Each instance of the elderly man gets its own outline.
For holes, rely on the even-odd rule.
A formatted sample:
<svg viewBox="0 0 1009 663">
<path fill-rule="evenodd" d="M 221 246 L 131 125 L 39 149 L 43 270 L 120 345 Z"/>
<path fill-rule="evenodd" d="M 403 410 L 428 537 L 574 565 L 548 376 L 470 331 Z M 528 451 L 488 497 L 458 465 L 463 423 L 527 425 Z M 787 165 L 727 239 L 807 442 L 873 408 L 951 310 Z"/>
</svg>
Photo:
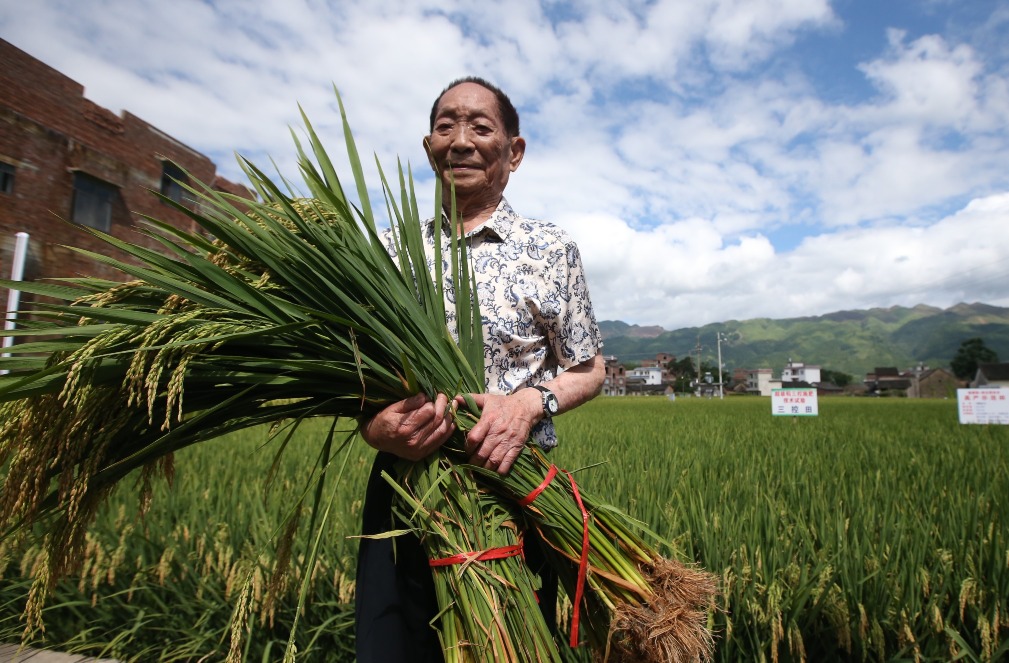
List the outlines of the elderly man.
<svg viewBox="0 0 1009 663">
<path fill-rule="evenodd" d="M 451 221 L 466 239 L 477 282 L 484 330 L 486 393 L 474 395 L 482 416 L 466 437 L 471 463 L 506 474 L 530 437 L 546 450 L 558 443 L 551 417 L 580 405 L 598 394 L 604 375 L 600 336 L 590 303 L 577 247 L 559 227 L 519 216 L 502 196 L 511 174 L 521 165 L 525 150 L 517 112 L 504 92 L 482 79 L 473 77 L 453 81 L 434 102 L 425 144 L 432 167 L 448 192 L 454 188 L 456 218 Z M 437 612 L 429 566 L 416 538 L 402 536 L 395 540 L 362 538 L 356 583 L 358 662 L 443 660 L 436 633 L 428 624 Z M 392 492 L 379 474 L 400 458 L 418 460 L 437 450 L 455 431 L 450 418 L 446 416 L 447 396 L 441 394 L 433 401 L 420 394 L 388 407 L 362 426 L 363 438 L 378 451 L 367 491 L 362 528 L 365 536 L 396 528 L 391 512 Z M 424 235 L 430 247 L 452 228 L 448 222 L 450 203 L 441 222 L 427 221 Z M 532 549 L 526 555 L 534 571 L 542 562 Z M 550 615 L 550 592 L 541 601 Z"/>
</svg>

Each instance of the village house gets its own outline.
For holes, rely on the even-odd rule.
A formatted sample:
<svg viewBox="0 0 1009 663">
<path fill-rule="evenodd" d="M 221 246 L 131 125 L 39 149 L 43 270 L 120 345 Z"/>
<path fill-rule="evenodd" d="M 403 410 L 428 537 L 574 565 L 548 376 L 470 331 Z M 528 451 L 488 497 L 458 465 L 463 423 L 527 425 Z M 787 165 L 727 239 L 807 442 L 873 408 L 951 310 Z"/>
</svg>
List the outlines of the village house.
<svg viewBox="0 0 1009 663">
<path fill-rule="evenodd" d="M 775 379 L 771 368 L 750 369 L 746 373 L 745 393 L 768 397 L 772 395 L 772 390 L 784 388 L 811 388 L 817 391 L 818 396 L 839 395 L 846 393 L 844 389 L 832 383 L 821 380 L 821 368 L 817 365 L 809 365 L 789 359 L 782 371 L 780 379 Z"/>
<path fill-rule="evenodd" d="M 746 382 L 746 389 L 747 393 L 770 397 L 772 390 L 781 387 L 781 380 L 773 380 L 773 370 L 769 368 L 760 368 L 747 371 Z"/>
<path fill-rule="evenodd" d="M 872 373 L 868 373 L 863 381 L 868 395 L 881 396 L 896 396 L 914 398 L 955 398 L 957 388 L 964 385 L 946 368 L 932 368 L 920 365 L 912 369 L 901 371 L 895 367 L 876 367 Z"/>
<path fill-rule="evenodd" d="M 979 364 L 974 378 L 970 384 L 970 388 L 1000 387 L 1009 388 L 1009 362 L 1001 363 L 985 363 Z"/>
<path fill-rule="evenodd" d="M 821 367 L 817 365 L 807 365 L 801 362 L 794 362 L 790 359 L 782 371 L 781 378 L 782 385 L 787 387 L 789 382 L 804 382 L 812 385 L 821 382 Z"/>
<path fill-rule="evenodd" d="M 963 385 L 950 370 L 943 368 L 926 368 L 916 372 L 912 387 L 908 395 L 917 398 L 956 398 L 956 390 Z"/>
<path fill-rule="evenodd" d="M 666 368 L 666 364 L 659 365 L 657 361 L 651 360 L 646 360 L 649 365 L 631 369 L 626 373 L 626 395 L 659 395 L 673 391 L 672 381 L 676 377 Z"/>
<path fill-rule="evenodd" d="M 652 369 L 656 368 L 660 369 L 659 374 L 659 382 L 667 382 L 675 379 L 670 367 L 676 360 L 675 355 L 667 353 L 658 353 L 655 359 L 646 359 L 641 362 L 640 368 L 645 369 Z"/>
<path fill-rule="evenodd" d="M 658 366 L 651 366 L 645 367 L 632 368 L 627 374 L 627 381 L 644 386 L 661 386 L 663 382 L 663 369 Z"/>
<path fill-rule="evenodd" d="M 643 360 L 640 366 L 627 370 L 615 356 L 604 356 L 605 368 L 604 382 L 601 391 L 601 395 L 612 396 L 637 395 L 654 395 L 672 392 L 676 376 L 669 367 L 676 361 L 675 355 L 667 353 L 659 353 L 656 358 Z"/>
<path fill-rule="evenodd" d="M 601 393 L 606 396 L 622 396 L 626 395 L 626 369 L 618 360 L 616 356 L 604 356 L 605 370 L 605 375 Z"/>
<path fill-rule="evenodd" d="M 866 387 L 867 394 L 879 396 L 886 395 L 905 395 L 911 387 L 911 378 L 901 374 L 897 367 L 876 367 L 873 372 L 866 375 L 863 381 Z"/>
</svg>

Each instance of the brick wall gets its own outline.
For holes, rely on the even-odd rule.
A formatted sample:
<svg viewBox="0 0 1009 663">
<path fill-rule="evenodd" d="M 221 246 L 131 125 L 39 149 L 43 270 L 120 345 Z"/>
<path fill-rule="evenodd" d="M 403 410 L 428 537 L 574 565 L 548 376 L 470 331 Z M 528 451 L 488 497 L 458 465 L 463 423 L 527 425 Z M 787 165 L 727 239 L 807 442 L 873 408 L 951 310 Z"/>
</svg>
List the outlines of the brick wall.
<svg viewBox="0 0 1009 663">
<path fill-rule="evenodd" d="M 214 162 L 127 111 L 117 114 L 84 98 L 84 87 L 0 38 L 0 162 L 14 168 L 13 191 L 0 194 L 0 278 L 10 277 L 16 232 L 23 231 L 31 235 L 25 279 L 70 276 L 83 274 L 113 279 L 124 279 L 121 273 L 63 247 L 67 244 L 122 258 L 105 243 L 65 222 L 72 214 L 74 172 L 81 172 L 115 186 L 117 192 L 112 201 L 110 235 L 159 248 L 154 240 L 143 240 L 134 230 L 139 215 L 147 215 L 191 231 L 195 228 L 187 216 L 160 201 L 147 189 L 160 190 L 165 158 L 174 162 L 200 180 L 228 192 L 248 193 L 242 186 L 217 177 Z M 0 288 L 0 312 L 6 308 L 7 290 Z"/>
</svg>

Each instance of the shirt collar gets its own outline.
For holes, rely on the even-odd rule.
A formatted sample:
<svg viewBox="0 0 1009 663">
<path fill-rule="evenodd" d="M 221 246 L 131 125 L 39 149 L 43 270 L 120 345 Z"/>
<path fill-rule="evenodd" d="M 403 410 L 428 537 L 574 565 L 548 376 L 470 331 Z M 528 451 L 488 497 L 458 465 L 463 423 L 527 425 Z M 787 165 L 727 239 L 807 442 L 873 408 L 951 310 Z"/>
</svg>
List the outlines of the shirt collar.
<svg viewBox="0 0 1009 663">
<path fill-rule="evenodd" d="M 503 240 L 508 237 L 517 218 L 517 215 L 503 196 L 501 200 L 489 219 L 476 228 L 467 233 L 467 237 L 472 237 L 482 233 L 499 240 Z M 441 217 L 443 228 L 447 225 L 448 219 L 444 211 Z M 430 233 L 434 219 L 427 220 L 427 226 Z"/>
</svg>

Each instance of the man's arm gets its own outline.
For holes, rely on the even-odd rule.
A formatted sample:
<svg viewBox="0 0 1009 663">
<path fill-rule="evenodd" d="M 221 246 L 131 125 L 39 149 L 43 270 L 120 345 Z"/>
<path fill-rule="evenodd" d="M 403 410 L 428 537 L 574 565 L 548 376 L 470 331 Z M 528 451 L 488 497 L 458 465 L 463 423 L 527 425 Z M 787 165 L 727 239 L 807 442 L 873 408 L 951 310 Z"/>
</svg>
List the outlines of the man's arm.
<svg viewBox="0 0 1009 663">
<path fill-rule="evenodd" d="M 481 409 L 481 417 L 467 436 L 467 447 L 471 463 L 506 474 L 523 449 L 533 427 L 544 417 L 540 391 L 525 387 L 510 395 L 472 394 L 475 402 Z M 410 398 L 391 405 L 377 414 L 362 427 L 362 436 L 370 446 L 409 460 L 420 460 L 439 448 L 456 430 L 451 418 L 446 415 L 447 398 L 440 394 L 434 403 L 421 393 Z M 600 352 L 592 358 L 565 371 L 554 379 L 543 384 L 557 395 L 561 412 L 569 411 L 590 400 L 599 393 L 605 376 L 605 363 Z"/>
<path fill-rule="evenodd" d="M 482 412 L 478 422 L 467 435 L 467 450 L 470 454 L 470 463 L 505 474 L 509 471 L 523 449 L 533 427 L 544 418 L 541 395 L 537 389 L 523 388 L 509 395 L 477 394 L 472 395 Z M 592 358 L 565 371 L 551 381 L 542 383 L 556 395 L 562 412 L 576 408 L 594 397 L 599 393 L 605 377 L 605 363 L 601 352 Z"/>
</svg>

